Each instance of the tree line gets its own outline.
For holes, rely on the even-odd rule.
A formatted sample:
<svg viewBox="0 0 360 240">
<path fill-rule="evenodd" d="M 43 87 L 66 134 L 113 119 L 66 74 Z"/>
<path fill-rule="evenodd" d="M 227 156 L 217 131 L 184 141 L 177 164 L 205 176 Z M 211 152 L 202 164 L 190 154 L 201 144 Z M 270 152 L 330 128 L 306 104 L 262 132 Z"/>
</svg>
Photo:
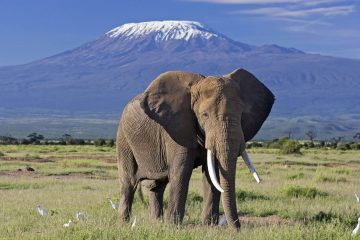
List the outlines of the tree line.
<svg viewBox="0 0 360 240">
<path fill-rule="evenodd" d="M 29 134 L 26 138 L 20 139 L 10 136 L 0 136 L 0 144 L 7 145 L 89 145 L 115 147 L 115 140 L 113 139 L 98 138 L 94 139 L 89 139 L 75 138 L 68 134 L 63 134 L 60 138 L 52 139 L 48 139 L 44 137 L 44 135 L 34 132 Z"/>
</svg>

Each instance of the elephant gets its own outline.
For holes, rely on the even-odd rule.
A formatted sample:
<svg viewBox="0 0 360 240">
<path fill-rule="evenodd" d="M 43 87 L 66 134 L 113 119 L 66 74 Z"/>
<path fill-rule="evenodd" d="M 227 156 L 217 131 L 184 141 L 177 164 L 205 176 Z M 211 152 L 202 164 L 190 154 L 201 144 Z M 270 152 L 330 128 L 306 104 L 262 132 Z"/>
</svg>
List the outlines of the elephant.
<svg viewBox="0 0 360 240">
<path fill-rule="evenodd" d="M 169 183 L 169 201 L 167 209 L 166 220 L 171 223 L 177 224 L 181 223 L 184 216 L 186 199 L 191 175 L 194 168 L 202 166 L 204 199 L 202 217 L 203 224 L 216 224 L 218 220 L 220 197 L 222 202 L 226 219 L 230 228 L 239 229 L 240 225 L 237 212 L 235 190 L 235 176 L 237 159 L 241 154 L 257 179 L 257 175 L 245 151 L 245 143 L 254 137 L 259 130 L 271 111 L 275 98 L 272 92 L 251 73 L 243 69 L 237 69 L 231 73 L 223 76 L 204 76 L 200 74 L 178 71 L 169 71 L 158 76 L 148 87 L 145 91 L 134 98 L 126 105 L 121 116 L 117 133 L 117 158 L 119 178 L 121 186 L 120 191 L 119 217 L 121 221 L 129 221 L 134 194 L 139 183 L 149 189 L 149 207 L 150 219 L 160 220 L 163 216 L 163 197 L 165 188 Z"/>
</svg>

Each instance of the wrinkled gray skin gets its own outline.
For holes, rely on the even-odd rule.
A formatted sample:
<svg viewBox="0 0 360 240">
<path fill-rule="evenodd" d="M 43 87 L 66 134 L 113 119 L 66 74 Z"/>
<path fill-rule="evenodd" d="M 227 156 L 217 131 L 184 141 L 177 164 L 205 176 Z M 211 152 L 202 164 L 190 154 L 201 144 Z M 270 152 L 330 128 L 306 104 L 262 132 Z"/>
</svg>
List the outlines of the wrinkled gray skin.
<svg viewBox="0 0 360 240">
<path fill-rule="evenodd" d="M 233 73 L 220 77 L 206 76 L 184 72 L 167 72 L 162 74 L 153 81 L 143 94 L 137 95 L 124 109 L 120 122 L 117 135 L 117 147 L 119 175 L 121 184 L 121 195 L 119 211 L 120 219 L 124 221 L 129 221 L 134 193 L 139 182 L 150 189 L 149 203 L 150 219 L 161 219 L 163 214 L 163 195 L 166 185 L 170 183 L 170 196 L 167 215 L 167 220 L 171 223 L 180 223 L 183 219 L 190 178 L 193 168 L 202 165 L 204 201 L 202 220 L 204 224 L 218 224 L 220 192 L 215 189 L 209 177 L 206 162 L 206 149 L 211 150 L 215 156 L 215 167 L 220 184 L 224 191 L 222 195 L 222 202 L 228 224 L 233 228 L 240 228 L 237 211 L 235 193 L 235 177 L 237 157 L 244 151 L 246 141 L 250 140 L 257 132 L 269 114 L 274 101 L 274 96 L 267 88 L 250 73 L 242 69 L 237 69 Z"/>
</svg>

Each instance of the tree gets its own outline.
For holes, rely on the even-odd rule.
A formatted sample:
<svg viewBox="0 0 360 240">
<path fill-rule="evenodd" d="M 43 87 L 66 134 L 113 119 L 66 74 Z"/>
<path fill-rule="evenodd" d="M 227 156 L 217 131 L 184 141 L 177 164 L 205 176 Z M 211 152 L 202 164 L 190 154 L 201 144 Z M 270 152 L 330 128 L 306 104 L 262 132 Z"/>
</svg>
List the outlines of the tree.
<svg viewBox="0 0 360 240">
<path fill-rule="evenodd" d="M 0 136 L 0 144 L 18 144 L 18 140 L 15 138 L 14 138 L 10 135 L 6 136 Z"/>
<path fill-rule="evenodd" d="M 95 138 L 94 145 L 97 146 L 104 146 L 106 144 L 105 140 L 101 138 L 97 138 L 96 140 Z"/>
<path fill-rule="evenodd" d="M 355 139 L 356 139 L 360 140 L 360 132 L 358 132 L 352 137 Z"/>
<path fill-rule="evenodd" d="M 110 147 L 114 147 L 115 143 L 115 140 L 113 139 L 110 139 L 106 140 L 106 146 Z"/>
<path fill-rule="evenodd" d="M 63 142 L 67 145 L 72 145 L 76 144 L 73 138 L 70 134 L 63 134 L 61 139 L 62 139 Z"/>
<path fill-rule="evenodd" d="M 345 136 L 341 136 L 339 137 L 333 137 L 331 140 L 332 144 L 331 144 L 333 148 L 336 148 L 340 142 L 341 142 L 344 137 Z"/>
<path fill-rule="evenodd" d="M 44 137 L 44 136 L 35 132 L 30 134 L 27 137 L 30 144 L 39 144 L 42 139 L 43 141 Z"/>
<path fill-rule="evenodd" d="M 315 131 L 313 130 L 308 130 L 310 131 L 306 132 L 306 134 L 309 138 L 312 143 L 313 143 L 313 141 L 316 137 L 317 135 Z"/>
</svg>

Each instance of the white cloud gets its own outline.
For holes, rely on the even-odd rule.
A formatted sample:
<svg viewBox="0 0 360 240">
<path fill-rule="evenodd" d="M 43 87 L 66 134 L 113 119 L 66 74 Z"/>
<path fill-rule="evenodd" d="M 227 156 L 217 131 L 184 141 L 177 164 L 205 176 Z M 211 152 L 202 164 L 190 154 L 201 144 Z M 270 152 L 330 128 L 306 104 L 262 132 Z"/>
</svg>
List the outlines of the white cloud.
<svg viewBox="0 0 360 240">
<path fill-rule="evenodd" d="M 291 9 L 276 7 L 258 8 L 247 10 L 242 10 L 234 12 L 232 13 L 241 13 L 257 15 L 263 15 L 275 17 L 306 17 L 312 15 L 334 16 L 335 15 L 347 15 L 355 11 L 355 6 L 353 5 L 345 5 L 345 6 L 323 7 L 316 8 L 300 9 Z"/>
</svg>

